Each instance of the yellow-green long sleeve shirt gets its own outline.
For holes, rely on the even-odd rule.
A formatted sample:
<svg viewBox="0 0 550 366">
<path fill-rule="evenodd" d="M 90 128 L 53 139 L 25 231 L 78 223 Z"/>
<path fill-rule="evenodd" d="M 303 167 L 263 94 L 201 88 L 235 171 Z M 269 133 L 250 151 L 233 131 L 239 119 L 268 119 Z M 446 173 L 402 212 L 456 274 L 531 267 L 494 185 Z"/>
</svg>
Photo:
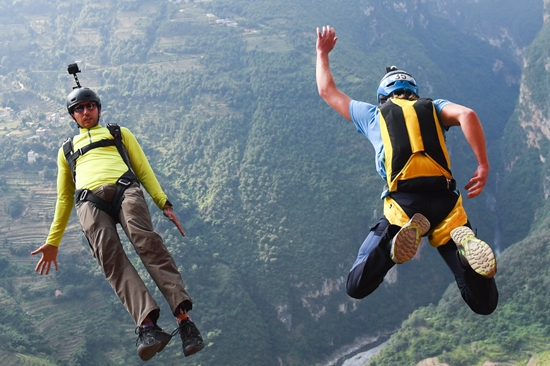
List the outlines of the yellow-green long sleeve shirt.
<svg viewBox="0 0 550 366">
<path fill-rule="evenodd" d="M 75 168 L 76 176 L 74 182 L 69 165 L 64 155 L 63 148 L 59 149 L 57 159 L 58 172 L 57 179 L 57 198 L 54 217 L 46 242 L 54 246 L 59 246 L 71 214 L 74 203 L 74 194 L 77 189 L 86 189 L 93 190 L 103 185 L 113 185 L 128 169 L 115 145 L 92 149 L 77 159 Z M 127 128 L 121 127 L 122 140 L 128 153 L 132 169 L 143 186 L 150 195 L 157 206 L 162 210 L 167 200 L 167 196 L 163 191 L 151 167 L 147 158 L 135 137 Z M 97 141 L 114 138 L 106 127 L 98 126 L 88 129 L 80 129 L 80 134 L 73 138 L 73 151 Z"/>
</svg>

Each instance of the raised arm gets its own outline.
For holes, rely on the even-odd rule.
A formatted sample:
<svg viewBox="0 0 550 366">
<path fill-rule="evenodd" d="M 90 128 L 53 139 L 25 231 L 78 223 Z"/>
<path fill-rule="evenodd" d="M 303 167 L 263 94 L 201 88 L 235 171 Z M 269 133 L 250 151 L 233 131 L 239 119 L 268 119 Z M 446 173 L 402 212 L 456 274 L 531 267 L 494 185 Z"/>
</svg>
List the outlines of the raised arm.
<svg viewBox="0 0 550 366">
<path fill-rule="evenodd" d="M 484 132 L 480 121 L 476 113 L 471 109 L 454 103 L 450 103 L 443 107 L 440 113 L 441 122 L 446 126 L 460 126 L 464 135 L 474 154 L 478 162 L 478 166 L 473 176 L 465 187 L 468 191 L 467 198 L 472 198 L 478 196 L 483 190 L 486 184 L 490 168 L 486 148 L 486 142 Z"/>
<path fill-rule="evenodd" d="M 351 120 L 349 112 L 349 103 L 352 99 L 339 90 L 337 87 L 330 69 L 329 58 L 329 54 L 335 46 L 337 39 L 334 28 L 325 25 L 321 30 L 317 27 L 317 40 L 316 49 L 317 53 L 316 66 L 316 78 L 319 94 L 326 102 L 346 119 Z"/>
</svg>

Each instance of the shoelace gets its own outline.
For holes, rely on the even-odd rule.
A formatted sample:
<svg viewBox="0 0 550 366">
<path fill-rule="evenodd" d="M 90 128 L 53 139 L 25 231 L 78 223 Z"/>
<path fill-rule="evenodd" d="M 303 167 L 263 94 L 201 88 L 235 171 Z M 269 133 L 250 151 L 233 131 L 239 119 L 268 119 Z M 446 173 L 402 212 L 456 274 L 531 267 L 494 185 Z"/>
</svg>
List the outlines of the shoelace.
<svg viewBox="0 0 550 366">
<path fill-rule="evenodd" d="M 146 333 L 150 333 L 155 330 L 159 328 L 155 326 L 151 327 L 145 327 L 145 328 L 138 326 L 135 330 L 135 334 L 139 335 L 135 341 L 135 344 L 137 347 L 139 340 L 146 336 Z"/>
<path fill-rule="evenodd" d="M 192 336 L 197 336 L 200 334 L 194 325 L 191 321 L 187 320 L 188 321 L 183 321 L 171 334 L 172 337 L 178 334 L 181 334 L 186 333 Z"/>
<path fill-rule="evenodd" d="M 135 328 L 135 334 L 139 335 L 138 336 L 134 343 L 137 347 L 139 341 L 141 338 L 144 332 L 144 329 L 139 326 Z"/>
</svg>

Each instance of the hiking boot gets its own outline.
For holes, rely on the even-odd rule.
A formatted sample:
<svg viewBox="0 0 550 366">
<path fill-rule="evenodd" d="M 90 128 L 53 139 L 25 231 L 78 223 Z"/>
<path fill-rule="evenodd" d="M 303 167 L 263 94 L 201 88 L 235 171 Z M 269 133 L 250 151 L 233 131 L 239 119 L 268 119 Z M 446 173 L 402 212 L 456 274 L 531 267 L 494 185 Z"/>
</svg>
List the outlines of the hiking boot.
<svg viewBox="0 0 550 366">
<path fill-rule="evenodd" d="M 391 258 L 395 263 L 400 264 L 404 263 L 413 258 L 416 253 L 422 237 L 430 230 L 430 223 L 421 213 L 416 213 L 399 231 L 391 241 Z"/>
<path fill-rule="evenodd" d="M 496 262 L 493 251 L 487 243 L 477 238 L 472 230 L 466 226 L 461 226 L 451 231 L 450 235 L 454 242 L 456 243 L 460 259 L 463 264 L 472 268 L 477 273 L 486 278 L 492 278 L 496 273 Z"/>
<path fill-rule="evenodd" d="M 185 357 L 190 356 L 202 350 L 205 346 L 204 342 L 200 333 L 195 324 L 191 320 L 187 319 L 188 320 L 183 320 L 176 330 L 172 332 L 172 336 L 173 336 L 179 333 L 182 341 L 182 346 L 183 352 Z"/>
<path fill-rule="evenodd" d="M 137 352 L 140 358 L 144 361 L 146 361 L 150 359 L 158 353 L 162 351 L 167 344 L 168 344 L 172 337 L 171 335 L 165 332 L 159 327 L 156 325 L 151 327 L 137 327 L 134 333 L 138 334 L 138 338 L 136 340 Z"/>
</svg>

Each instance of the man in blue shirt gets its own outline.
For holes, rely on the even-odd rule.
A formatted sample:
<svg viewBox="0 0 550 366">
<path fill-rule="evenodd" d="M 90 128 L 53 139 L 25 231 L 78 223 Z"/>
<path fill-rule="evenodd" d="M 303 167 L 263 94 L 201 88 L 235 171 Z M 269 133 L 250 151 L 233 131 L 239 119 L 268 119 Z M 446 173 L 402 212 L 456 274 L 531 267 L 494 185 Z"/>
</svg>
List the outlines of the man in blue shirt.
<svg viewBox="0 0 550 366">
<path fill-rule="evenodd" d="M 462 204 L 462 199 L 451 173 L 449 156 L 445 144 L 444 131 L 453 126 L 460 126 L 478 162 L 476 171 L 465 187 L 468 199 L 478 196 L 486 185 L 489 169 L 483 129 L 476 113 L 469 108 L 441 99 L 434 100 L 419 98 L 417 83 L 410 74 L 395 67 L 387 68 L 377 92 L 378 106 L 352 99 L 337 88 L 329 64 L 329 55 L 338 40 L 334 28 L 327 26 L 317 30 L 317 50 L 316 77 L 319 94 L 327 103 L 345 118 L 353 122 L 359 132 L 365 135 L 373 145 L 375 152 L 375 162 L 377 171 L 386 182 L 386 189 L 382 195 L 384 202 L 384 215 L 371 230 L 360 248 L 357 259 L 349 273 L 346 289 L 350 296 L 358 299 L 366 297 L 378 287 L 389 270 L 396 264 L 404 263 L 414 257 L 422 236 L 427 236 L 431 245 L 435 247 L 452 272 L 464 300 L 475 313 L 486 315 L 491 314 L 496 308 L 498 301 L 498 292 L 494 278 L 496 271 L 496 260 L 489 245 L 475 237 Z"/>
</svg>

